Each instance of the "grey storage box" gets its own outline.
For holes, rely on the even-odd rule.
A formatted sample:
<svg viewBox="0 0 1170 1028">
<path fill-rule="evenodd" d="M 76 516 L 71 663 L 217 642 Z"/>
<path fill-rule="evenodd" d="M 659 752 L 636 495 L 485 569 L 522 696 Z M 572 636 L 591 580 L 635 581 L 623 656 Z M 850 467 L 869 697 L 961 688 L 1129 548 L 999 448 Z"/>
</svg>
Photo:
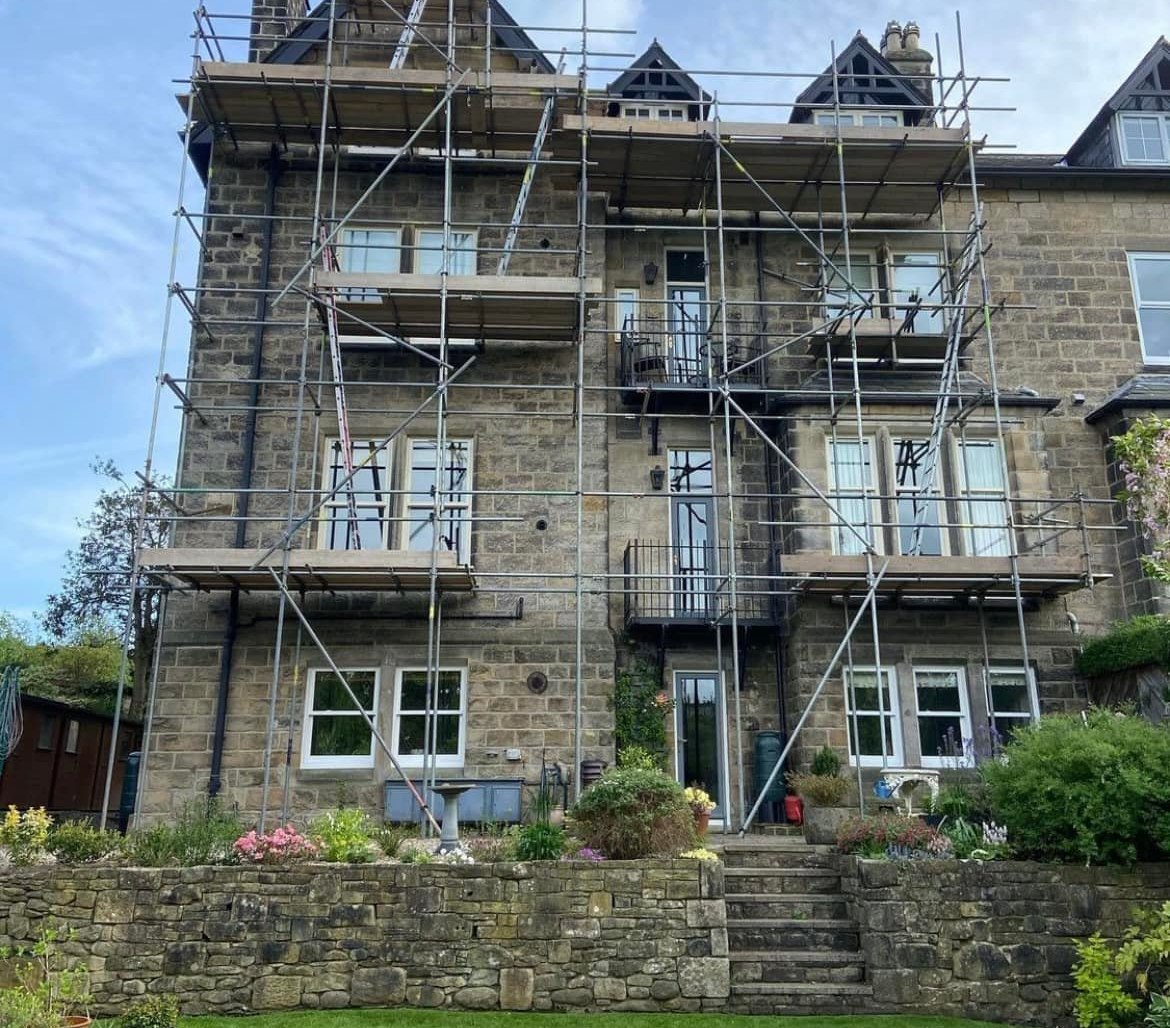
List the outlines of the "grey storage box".
<svg viewBox="0 0 1170 1028">
<path fill-rule="evenodd" d="M 515 823 L 520 821 L 523 778 L 510 779 L 471 779 L 477 783 L 459 798 L 459 819 L 462 824 L 488 821 L 502 823 Z M 386 780 L 384 796 L 384 817 L 386 821 L 404 823 L 412 822 L 421 823 L 422 818 L 421 809 L 405 783 L 399 780 Z M 442 819 L 444 802 L 442 797 L 433 793 L 426 798 L 437 821 Z M 412 784 L 421 793 L 422 783 L 412 779 Z"/>
</svg>

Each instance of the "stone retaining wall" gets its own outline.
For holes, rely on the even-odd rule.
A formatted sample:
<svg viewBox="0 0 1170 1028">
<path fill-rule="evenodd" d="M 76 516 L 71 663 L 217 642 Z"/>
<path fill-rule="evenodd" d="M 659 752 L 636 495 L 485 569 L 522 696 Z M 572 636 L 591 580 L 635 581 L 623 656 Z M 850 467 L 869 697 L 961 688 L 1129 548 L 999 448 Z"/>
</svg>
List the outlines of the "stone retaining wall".
<svg viewBox="0 0 1170 1028">
<path fill-rule="evenodd" d="M 904 1012 L 962 1016 L 1022 1025 L 1076 1025 L 1072 1015 L 1073 990 L 1070 971 L 1075 958 L 1074 942 L 1097 932 L 1115 940 L 1132 921 L 1135 909 L 1148 909 L 1170 898 L 1170 865 L 1144 865 L 1132 869 L 1067 867 L 1014 862 L 987 863 L 947 861 L 882 862 L 845 859 L 842 879 L 852 917 L 857 919 L 876 1007 Z"/>
<path fill-rule="evenodd" d="M 205 868 L 153 870 L 106 867 L 38 868 L 5 872 L 0 879 L 0 943 L 31 943 L 43 919 L 66 923 L 78 930 L 67 951 L 89 959 L 99 1014 L 118 1013 L 131 996 L 173 990 L 186 1014 L 393 1005 L 521 1010 L 588 1009 L 686 1011 L 722 1007 L 730 991 L 722 867 L 691 860 L 642 862 L 469 865 L 308 866 L 296 869 Z"/>
</svg>

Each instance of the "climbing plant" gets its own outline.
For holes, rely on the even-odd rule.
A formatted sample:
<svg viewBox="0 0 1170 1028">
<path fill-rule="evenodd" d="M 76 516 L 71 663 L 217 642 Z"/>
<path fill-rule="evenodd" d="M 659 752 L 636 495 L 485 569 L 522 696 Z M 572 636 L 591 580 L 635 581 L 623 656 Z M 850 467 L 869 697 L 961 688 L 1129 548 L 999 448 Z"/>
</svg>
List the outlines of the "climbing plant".
<svg viewBox="0 0 1170 1028">
<path fill-rule="evenodd" d="M 1170 583 L 1170 420 L 1150 417 L 1137 422 L 1125 433 L 1111 439 L 1124 481 L 1121 497 L 1126 503 L 1129 515 L 1139 526 L 1152 551 L 1141 558 L 1144 569 L 1149 576 Z"/>
<path fill-rule="evenodd" d="M 615 740 L 618 753 L 636 746 L 650 753 L 661 767 L 665 766 L 668 754 L 667 743 L 666 717 L 674 708 L 674 702 L 662 688 L 658 674 L 653 666 L 638 660 L 619 672 L 615 684 L 612 702 L 615 718 Z"/>
</svg>

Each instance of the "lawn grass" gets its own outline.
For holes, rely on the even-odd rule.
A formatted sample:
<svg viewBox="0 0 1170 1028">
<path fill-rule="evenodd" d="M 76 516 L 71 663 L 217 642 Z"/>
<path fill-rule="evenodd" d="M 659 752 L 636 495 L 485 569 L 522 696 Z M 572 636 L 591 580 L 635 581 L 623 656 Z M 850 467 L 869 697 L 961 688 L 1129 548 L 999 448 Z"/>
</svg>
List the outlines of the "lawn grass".
<svg viewBox="0 0 1170 1028">
<path fill-rule="evenodd" d="M 452 1010 L 364 1010 L 301 1011 L 243 1017 L 186 1017 L 180 1019 L 180 1028 L 667 1028 L 676 1024 L 691 1028 L 1000 1028 L 986 1022 L 933 1016 L 753 1016 L 722 1014 L 567 1013 L 468 1012 Z"/>
</svg>

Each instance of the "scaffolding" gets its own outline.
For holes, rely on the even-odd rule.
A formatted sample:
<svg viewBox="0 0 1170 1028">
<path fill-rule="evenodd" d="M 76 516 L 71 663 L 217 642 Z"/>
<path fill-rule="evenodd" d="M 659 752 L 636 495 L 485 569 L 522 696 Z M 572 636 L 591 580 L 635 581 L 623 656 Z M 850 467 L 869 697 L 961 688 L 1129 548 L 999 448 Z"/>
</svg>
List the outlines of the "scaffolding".
<svg viewBox="0 0 1170 1028">
<path fill-rule="evenodd" d="M 815 597 L 839 601 L 846 615 L 840 642 L 788 735 L 786 757 L 833 676 L 856 682 L 853 641 L 867 635 L 875 675 L 882 675 L 880 606 L 944 602 L 976 613 L 986 641 L 985 607 L 1015 610 L 1020 665 L 1030 669 L 1027 612 L 1035 603 L 1102 581 L 1090 535 L 1115 530 L 1108 499 L 1015 491 L 1006 441 L 1014 426 L 996 373 L 995 322 L 1024 307 L 992 296 L 973 124 L 975 86 L 996 80 L 968 73 L 956 14 L 957 69 L 944 75 L 939 37 L 928 88 L 898 126 L 851 124 L 856 96 L 876 88 L 828 52 L 828 70 L 800 73 L 672 68 L 675 74 L 779 88 L 796 81 L 828 90 L 824 100 L 733 99 L 700 92 L 687 119 L 627 116 L 598 78 L 624 71 L 623 32 L 590 27 L 584 0 L 580 26 L 517 26 L 493 0 L 324 0 L 304 17 L 272 17 L 259 37 L 250 17 L 197 10 L 167 307 L 143 481 L 166 502 L 171 546 L 135 550 L 134 589 L 229 595 L 210 790 L 217 791 L 240 594 L 276 598 L 275 641 L 267 701 L 259 824 L 269 819 L 274 765 L 282 767 L 281 816 L 287 818 L 303 649 L 318 652 L 433 826 L 426 800 L 437 775 L 444 618 L 453 597 L 565 599 L 572 610 L 572 787 L 581 787 L 587 605 L 602 600 L 621 630 L 683 624 L 709 632 L 734 710 L 723 732 L 724 830 L 748 830 L 762 802 L 748 796 L 741 696 L 748 630 L 783 636 L 792 613 Z M 590 566 L 590 517 L 625 501 L 669 505 L 671 492 L 591 486 L 587 427 L 636 423 L 656 455 L 662 421 L 708 426 L 710 534 L 680 588 L 679 543 L 637 539 Z M 423 760 L 418 790 L 318 631 L 307 597 L 359 593 L 416 598 L 427 629 Z M 450 420 L 467 417 L 490 429 L 535 416 L 563 426 L 574 456 L 560 489 L 484 488 L 470 480 Z M 703 251 L 704 299 L 687 305 L 618 295 L 597 253 L 648 230 Z M 571 506 L 576 547 L 572 567 L 512 570 L 471 563 L 466 536 L 488 525 L 528 521 L 499 503 Z M 862 463 L 875 425 L 919 420 L 923 443 L 905 462 L 912 482 L 888 492 L 835 464 L 849 443 Z M 392 235 L 403 219 L 376 215 L 379 190 L 407 171 L 441 181 L 441 222 L 428 244 Z M 268 154 L 269 188 L 264 207 L 188 209 L 192 166 L 213 186 L 236 154 Z M 972 429 L 995 441 L 1002 489 L 978 500 L 970 482 L 948 491 L 938 471 L 946 437 Z M 390 446 L 418 421 L 433 423 L 433 482 L 425 500 L 375 482 Z M 189 485 L 191 423 L 228 437 L 243 418 L 243 471 L 237 487 Z M 870 246 L 901 238 L 941 253 L 930 280 L 904 295 L 878 281 Z M 249 335 L 256 342 L 251 367 L 193 361 L 184 377 L 169 373 L 174 325 L 187 318 L 196 355 Z M 572 380 L 558 380 L 533 361 L 525 378 L 493 379 L 493 347 L 516 342 L 571 355 Z M 208 263 L 233 225 L 258 226 L 265 256 L 256 284 L 240 267 L 208 273 Z M 178 397 L 183 443 L 176 486 L 155 486 L 156 432 L 168 392 Z M 456 217 L 459 185 L 480 174 L 516 190 L 501 219 Z M 832 439 L 833 485 L 793 458 L 784 432 L 814 422 Z M 291 419 L 283 466 L 253 477 L 259 417 Z M 533 183 L 547 180 L 576 215 L 560 223 L 529 214 Z M 294 366 L 264 374 L 264 335 L 300 333 Z M 352 361 L 387 352 L 412 358 L 397 374 L 346 380 Z M 279 213 L 273 199 L 282 166 L 313 180 L 303 203 Z M 139 791 L 149 786 L 163 624 L 151 681 Z M 755 246 L 756 297 L 748 300 L 730 265 L 733 244 Z M 985 551 L 944 558 L 924 552 L 931 532 L 986 543 Z M 375 414 L 395 426 L 358 453 L 350 420 Z M 763 489 L 735 480 L 740 446 L 762 452 Z M 765 267 L 766 244 L 777 240 L 801 253 L 796 272 Z M 301 241 L 296 263 L 269 274 L 274 234 Z M 330 390 L 340 443 L 340 468 L 322 468 Z M 191 244 L 203 266 L 194 286 L 176 282 L 180 243 Z M 341 547 L 315 543 L 324 509 L 340 509 Z M 789 544 L 799 531 L 825 531 L 839 541 L 810 551 Z M 527 33 L 555 35 L 566 44 L 555 68 Z M 390 531 L 421 533 L 427 545 L 386 549 Z M 466 246 L 479 229 L 504 235 L 500 247 Z M 908 544 L 884 554 L 879 538 L 909 531 Z M 947 205 L 970 208 L 962 228 L 947 227 Z M 285 631 L 294 632 L 291 688 L 286 681 Z M 790 298 L 768 298 L 764 281 L 781 281 Z M 230 56 L 248 46 L 267 55 L 250 63 Z M 881 514 L 908 502 L 912 521 Z M 218 532 L 234 533 L 234 544 L 205 545 Z M 795 122 L 772 119 L 797 111 L 819 115 Z M 491 259 L 496 274 L 478 275 L 478 257 Z M 885 90 L 922 77 L 889 75 Z M 927 415 L 890 414 L 891 402 Z M 343 179 L 359 196 L 343 206 Z M 144 494 L 138 534 L 150 516 Z"/>
</svg>

